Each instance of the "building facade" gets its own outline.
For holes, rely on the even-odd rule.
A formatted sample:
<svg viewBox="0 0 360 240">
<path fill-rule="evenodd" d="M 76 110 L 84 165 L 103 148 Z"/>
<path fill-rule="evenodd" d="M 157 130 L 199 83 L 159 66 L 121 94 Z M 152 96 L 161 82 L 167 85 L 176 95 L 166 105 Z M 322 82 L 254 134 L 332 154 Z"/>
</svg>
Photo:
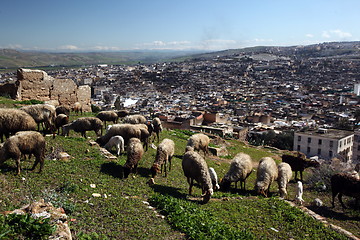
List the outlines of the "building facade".
<svg viewBox="0 0 360 240">
<path fill-rule="evenodd" d="M 352 159 L 353 163 L 360 163 L 360 130 L 356 131 L 355 130 L 354 136 L 353 153 L 353 157 Z"/>
<path fill-rule="evenodd" d="M 293 150 L 302 152 L 308 157 L 317 156 L 322 159 L 329 160 L 335 157 L 345 162 L 352 159 L 352 155 L 354 138 L 354 133 L 350 131 L 346 131 L 334 129 L 320 129 L 316 130 L 312 130 L 296 132 L 294 135 L 294 143 Z"/>
</svg>

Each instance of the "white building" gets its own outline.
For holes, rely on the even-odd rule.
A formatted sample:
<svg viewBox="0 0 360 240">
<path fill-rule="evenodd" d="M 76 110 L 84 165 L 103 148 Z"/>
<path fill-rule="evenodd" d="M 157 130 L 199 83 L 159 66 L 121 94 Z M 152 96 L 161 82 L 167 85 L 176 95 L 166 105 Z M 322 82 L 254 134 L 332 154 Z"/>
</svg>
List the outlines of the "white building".
<svg viewBox="0 0 360 240">
<path fill-rule="evenodd" d="M 319 129 L 317 130 L 310 130 L 302 132 L 296 132 L 294 136 L 294 143 L 293 150 L 303 152 L 307 157 L 318 156 L 323 159 L 328 160 L 334 157 L 341 159 L 343 161 L 347 161 L 352 159 L 352 154 L 354 138 L 354 133 L 350 131 L 339 130 L 335 129 Z"/>
<path fill-rule="evenodd" d="M 354 136 L 353 153 L 353 158 L 352 156 L 353 163 L 360 163 L 360 130 L 356 131 L 355 130 Z"/>
<path fill-rule="evenodd" d="M 358 96 L 360 96 L 360 83 L 356 83 L 355 85 L 354 83 L 354 93 Z"/>
</svg>

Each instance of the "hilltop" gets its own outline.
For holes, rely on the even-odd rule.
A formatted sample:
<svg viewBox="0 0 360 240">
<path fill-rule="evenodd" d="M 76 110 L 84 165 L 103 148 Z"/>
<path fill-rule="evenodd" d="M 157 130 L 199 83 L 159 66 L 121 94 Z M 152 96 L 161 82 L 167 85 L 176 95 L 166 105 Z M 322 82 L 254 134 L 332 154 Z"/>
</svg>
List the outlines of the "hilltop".
<svg viewBox="0 0 360 240">
<path fill-rule="evenodd" d="M 26 67 L 37 67 L 60 66 L 77 66 L 97 64 L 135 64 L 139 62 L 147 64 L 164 61 L 175 57 L 179 57 L 195 53 L 188 51 L 133 51 L 111 52 L 87 52 L 65 53 L 44 52 L 26 51 L 19 51 L 11 49 L 0 49 L 0 69 Z"/>
<path fill-rule="evenodd" d="M 360 41 L 354 42 L 332 42 L 302 46 L 291 46 L 287 47 L 271 46 L 260 46 L 211 52 L 199 51 L 147 51 L 143 50 L 135 51 L 107 52 L 84 52 L 60 53 L 48 52 L 20 51 L 9 49 L 0 49 L 0 69 L 24 67 L 67 66 L 78 66 L 96 64 L 135 64 L 140 62 L 147 64 L 166 61 L 187 61 L 212 59 L 218 57 L 231 57 L 258 56 L 262 54 L 261 58 L 265 56 L 265 60 L 281 58 L 288 58 L 300 60 L 306 58 L 326 58 L 328 57 L 335 58 L 360 59 Z"/>
</svg>

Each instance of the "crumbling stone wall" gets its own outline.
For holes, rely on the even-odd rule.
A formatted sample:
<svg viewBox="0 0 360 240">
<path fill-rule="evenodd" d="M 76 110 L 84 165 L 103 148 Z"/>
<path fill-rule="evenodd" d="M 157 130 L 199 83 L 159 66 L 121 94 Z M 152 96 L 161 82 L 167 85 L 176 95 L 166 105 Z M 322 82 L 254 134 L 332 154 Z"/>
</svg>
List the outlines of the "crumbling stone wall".
<svg viewBox="0 0 360 240">
<path fill-rule="evenodd" d="M 80 102 L 82 105 L 84 111 L 91 111 L 91 104 L 90 100 L 91 96 L 91 90 L 90 86 L 86 85 L 78 87 L 71 79 L 57 79 L 50 76 L 44 71 L 40 70 L 35 70 L 19 68 L 17 72 L 17 77 L 19 84 L 19 89 L 18 93 L 17 100 L 27 100 L 34 99 L 44 101 L 57 102 L 61 105 L 72 107 L 75 102 Z"/>
</svg>

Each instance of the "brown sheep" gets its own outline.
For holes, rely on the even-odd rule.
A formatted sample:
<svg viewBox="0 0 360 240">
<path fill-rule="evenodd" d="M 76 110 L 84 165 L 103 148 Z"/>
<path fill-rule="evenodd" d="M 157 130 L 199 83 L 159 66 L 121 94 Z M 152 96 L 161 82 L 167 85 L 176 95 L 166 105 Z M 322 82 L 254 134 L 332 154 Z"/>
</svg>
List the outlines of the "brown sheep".
<svg viewBox="0 0 360 240">
<path fill-rule="evenodd" d="M 114 111 L 101 111 L 95 116 L 98 118 L 102 121 L 104 122 L 105 126 L 106 129 L 106 123 L 107 121 L 111 121 L 115 124 L 117 123 L 118 117 L 117 113 Z"/>
<path fill-rule="evenodd" d="M 295 172 L 295 180 L 297 180 L 297 173 L 300 172 L 300 180 L 303 181 L 303 172 L 306 168 L 311 167 L 319 167 L 320 163 L 315 160 L 307 160 L 305 155 L 302 153 L 298 152 L 298 155 L 296 156 L 291 155 L 287 154 L 282 155 L 282 161 L 288 163 L 293 171 Z"/>
<path fill-rule="evenodd" d="M 152 174 L 152 177 L 155 178 L 156 174 L 161 171 L 162 174 L 163 170 L 163 166 L 164 166 L 165 176 L 166 178 L 167 174 L 167 162 L 169 165 L 169 172 L 171 169 L 171 160 L 174 154 L 175 146 L 174 141 L 170 139 L 165 138 L 158 146 L 156 155 L 155 160 L 150 170 Z"/>
<path fill-rule="evenodd" d="M 348 174 L 344 173 L 337 173 L 331 177 L 332 200 L 332 207 L 335 207 L 334 201 L 337 194 L 338 196 L 339 201 L 344 209 L 346 208 L 346 207 L 342 200 L 342 195 L 353 197 L 356 199 L 356 205 L 357 207 L 360 199 L 360 180 Z"/>
<path fill-rule="evenodd" d="M 138 164 L 142 157 L 144 153 L 143 147 L 141 143 L 140 139 L 136 138 L 131 138 L 129 141 L 127 148 L 127 160 L 123 167 L 124 174 L 124 178 L 127 178 L 131 172 L 136 173 L 137 173 L 137 168 Z"/>
<path fill-rule="evenodd" d="M 36 130 L 36 125 L 37 127 L 35 120 L 27 113 L 23 111 L 16 109 L 14 109 L 0 108 L 0 132 L 1 142 L 3 142 L 3 135 L 4 135 L 8 138 L 10 134 L 13 134 L 19 131 L 34 130 Z"/>
<path fill-rule="evenodd" d="M 32 154 L 36 157 L 35 162 L 31 170 L 34 170 L 38 163 L 40 163 L 39 173 L 41 172 L 44 164 L 45 150 L 45 139 L 40 133 L 33 131 L 22 131 L 24 132 L 19 132 L 15 135 L 11 137 L 6 140 L 3 146 L 0 150 L 0 164 L 4 163 L 7 159 L 12 158 L 16 161 L 17 169 L 17 173 L 19 176 L 21 168 L 20 165 L 21 156 L 27 154 Z"/>
<path fill-rule="evenodd" d="M 57 133 L 59 136 L 60 128 L 63 126 L 67 124 L 68 124 L 69 120 L 69 117 L 67 115 L 60 113 L 62 114 L 57 115 L 55 119 L 55 127 L 56 127 L 58 131 Z"/>
<path fill-rule="evenodd" d="M 33 117 L 35 121 L 38 125 L 38 132 L 40 129 L 40 123 L 44 123 L 45 127 L 44 131 L 50 130 L 53 134 L 56 131 L 55 124 L 54 124 L 56 116 L 56 110 L 54 106 L 47 104 L 35 104 L 37 105 L 32 105 L 21 107 L 20 110 L 22 110 L 26 112 Z"/>
<path fill-rule="evenodd" d="M 82 116 L 83 111 L 82 108 L 82 104 L 79 102 L 75 102 L 72 108 L 72 112 L 73 110 L 76 114 L 77 116 L 79 112 L 80 112 Z"/>
<path fill-rule="evenodd" d="M 95 117 L 82 117 L 70 123 L 63 126 L 62 129 L 62 135 L 64 136 L 68 136 L 70 130 L 74 130 L 76 132 L 80 132 L 83 137 L 86 138 L 86 131 L 92 131 L 92 130 L 97 134 L 95 135 L 100 136 L 102 133 L 102 121 L 99 119 Z"/>
<path fill-rule="evenodd" d="M 96 140 L 97 143 L 102 146 L 106 144 L 110 139 L 113 136 L 119 135 L 123 137 L 126 146 L 129 140 L 129 139 L 134 137 L 140 139 L 141 137 L 141 131 L 139 127 L 135 125 L 129 124 L 114 124 L 108 131 L 105 135 L 101 137 Z"/>
</svg>

